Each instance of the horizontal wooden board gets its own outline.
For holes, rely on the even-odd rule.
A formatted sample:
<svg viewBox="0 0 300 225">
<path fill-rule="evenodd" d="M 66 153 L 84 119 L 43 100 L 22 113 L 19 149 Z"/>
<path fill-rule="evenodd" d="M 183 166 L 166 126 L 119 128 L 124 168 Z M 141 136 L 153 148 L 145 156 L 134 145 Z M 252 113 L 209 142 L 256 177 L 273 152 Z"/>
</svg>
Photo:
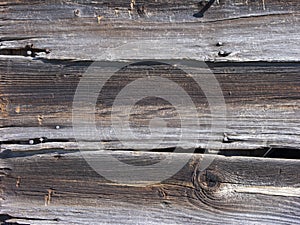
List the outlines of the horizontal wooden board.
<svg viewBox="0 0 300 225">
<path fill-rule="evenodd" d="M 0 136 L 2 150 L 10 148 L 10 144 L 23 144 L 28 145 L 30 139 L 45 137 L 51 142 L 63 142 L 57 144 L 67 148 L 64 142 L 73 142 L 77 139 L 83 141 L 103 141 L 106 149 L 152 149 L 155 142 L 161 143 L 160 148 L 171 148 L 177 146 L 185 148 L 199 148 L 215 150 L 225 149 L 234 150 L 261 149 L 259 155 L 263 155 L 269 148 L 298 149 L 300 141 L 299 112 L 299 78 L 300 70 L 299 63 L 277 63 L 259 62 L 237 63 L 206 63 L 206 69 L 209 75 L 202 74 L 203 64 L 196 62 L 189 70 L 193 71 L 194 78 L 183 71 L 167 66 L 129 66 L 121 73 L 114 74 L 99 93 L 99 98 L 96 105 L 96 125 L 100 134 L 96 138 L 90 137 L 75 137 L 72 127 L 72 111 L 74 96 L 80 80 L 86 75 L 88 68 L 94 66 L 88 61 L 42 60 L 20 59 L 0 60 L 1 73 L 0 96 L 1 101 Z M 174 105 L 155 98 L 151 98 L 141 102 L 135 107 L 126 104 L 115 106 L 118 110 L 111 111 L 118 93 L 131 82 L 144 77 L 147 71 L 155 75 L 169 79 L 181 86 L 193 101 L 197 110 L 197 115 L 187 108 L 182 112 L 178 112 Z M 225 102 L 212 108 L 208 104 L 207 96 L 193 78 L 204 80 L 212 77 L 216 78 Z M 124 116 L 121 107 L 133 107 L 130 118 L 130 126 L 139 138 L 135 140 L 125 134 L 116 136 L 112 130 L 112 121 Z M 149 123 L 155 116 L 167 120 L 167 133 L 163 134 L 162 125 L 152 126 L 152 136 L 147 138 L 149 131 Z M 116 67 L 116 62 L 99 62 L 95 70 L 103 71 L 101 65 Z M 181 131 L 191 136 L 179 144 L 178 135 Z M 183 97 L 172 91 L 166 97 L 173 99 Z M 185 118 L 189 127 L 184 130 L 180 122 Z M 156 93 L 152 91 L 150 87 L 144 86 L 141 91 L 151 91 L 154 97 Z M 226 114 L 215 114 L 211 110 L 217 112 L 221 109 L 226 110 Z M 139 93 L 129 95 L 125 98 L 139 98 Z M 83 120 L 89 114 L 88 108 L 83 116 L 76 119 Z M 98 74 L 92 78 L 97 82 L 102 76 Z M 211 127 L 211 119 L 213 115 L 216 125 Z M 200 121 L 199 127 L 193 120 L 198 117 Z M 157 83 L 157 88 L 165 88 L 163 84 Z M 120 141 L 127 142 L 126 146 L 120 144 Z M 167 137 L 162 143 L 161 136 Z M 131 61 L 127 61 L 124 65 L 130 65 Z"/>
<path fill-rule="evenodd" d="M 160 0 L 136 1 L 136 5 L 129 15 L 130 0 L 114 1 L 97 0 L 93 1 L 75 1 L 52 0 L 50 1 L 5 1 L 0 4 L 1 16 L 1 43 L 0 54 L 26 55 L 25 45 L 32 44 L 42 52 L 50 49 L 50 54 L 41 53 L 43 57 L 54 59 L 60 58 L 110 60 L 139 58 L 140 59 L 154 58 L 159 59 L 186 58 L 199 60 L 222 61 L 253 61 L 257 60 L 298 61 L 300 49 L 299 22 L 299 5 L 298 0 L 259 0 L 255 1 L 245 0 L 217 0 L 201 19 L 192 16 L 202 8 L 205 1 L 190 0 L 186 1 Z M 139 15 L 138 10 L 143 4 L 145 8 L 144 16 Z M 111 50 L 117 50 L 122 53 L 111 54 Z M 225 52 L 231 52 L 229 56 L 219 53 Z M 17 49 L 11 52 L 6 49 Z M 221 42 L 223 46 L 215 46 Z M 98 21 L 98 16 L 103 19 Z"/>
<path fill-rule="evenodd" d="M 1 154 L 0 169 L 1 173 L 0 188 L 0 197 L 1 201 L 0 216 L 1 222 L 17 221 L 21 224 L 126 224 L 217 224 L 221 222 L 225 224 L 299 224 L 300 213 L 299 208 L 300 189 L 299 184 L 300 162 L 295 160 L 259 159 L 243 157 L 215 157 L 207 155 L 196 155 L 165 153 L 114 152 L 112 156 L 124 163 L 114 168 L 103 168 L 102 172 L 115 171 L 119 176 L 128 177 L 132 173 L 145 169 L 144 165 L 148 164 L 149 176 L 140 177 L 140 182 L 147 182 L 149 177 L 159 175 L 152 165 L 172 154 L 172 160 L 180 160 L 186 157 L 192 157 L 187 163 L 177 174 L 159 184 L 153 184 L 145 186 L 122 183 L 113 183 L 105 179 L 91 168 L 84 159 L 107 165 L 107 152 L 97 151 L 65 154 L 41 152 L 33 154 L 29 150 L 24 156 L 18 156 L 11 153 Z M 202 168 L 206 161 L 214 160 L 206 170 Z M 136 165 L 131 172 L 125 169 L 127 164 Z M 52 190 L 50 202 L 44 198 L 48 196 L 48 190 Z"/>
<path fill-rule="evenodd" d="M 136 0 L 134 5 L 130 6 L 130 0 L 109 1 L 101 0 L 90 1 L 68 0 L 0 1 L 0 224 L 7 224 L 239 224 L 300 224 L 299 201 L 300 197 L 299 176 L 299 160 L 300 128 L 299 94 L 300 54 L 299 0 L 216 0 L 200 19 L 192 16 L 203 8 L 207 1 L 152 0 L 146 1 Z M 180 115 L 170 102 L 149 95 L 133 107 L 130 113 L 130 126 L 117 135 L 115 130 L 123 127 L 121 123 L 112 128 L 112 121 L 125 121 L 130 100 L 144 93 L 160 93 L 167 88 L 171 89 L 166 96 L 173 100 L 182 100 Z M 120 105 L 114 105 L 116 98 L 132 81 L 151 77 L 167 78 L 180 86 L 177 90 L 169 83 L 157 82 L 155 87 L 146 84 L 142 85 L 143 90 L 130 93 Z M 95 113 L 88 104 L 83 104 L 84 115 L 74 114 L 74 98 L 88 71 L 96 71 L 91 82 L 83 85 L 87 96 L 97 96 Z M 100 92 L 94 88 L 111 71 L 106 68 L 115 68 L 121 65 L 122 69 L 112 75 Z M 194 102 L 196 113 L 189 107 L 183 107 L 188 101 L 179 94 L 181 87 Z M 88 120 L 94 114 L 97 133 L 88 132 L 80 127 L 93 128 Z M 181 167 L 169 176 L 171 162 L 181 162 Z M 123 179 L 123 183 L 110 181 L 107 174 Z M 208 92 L 216 87 L 205 79 L 218 83 L 221 91 Z M 125 181 L 134 179 L 136 173 L 144 174 L 134 184 Z M 210 108 L 210 100 L 217 99 L 215 106 Z M 157 163 L 164 160 L 162 167 L 157 171 Z M 204 80 L 203 86 L 197 84 L 194 80 Z M 161 182 L 158 178 L 164 175 L 168 177 Z M 291 158 L 287 159 L 270 159 L 266 157 Z M 190 65 L 182 70 L 181 63 Z M 166 60 L 171 64 L 156 64 Z M 90 166 L 99 166 L 97 171 Z M 239 156 L 261 156 L 248 158 Z M 195 119 L 200 118 L 200 126 Z M 100 70 L 103 76 L 97 76 Z M 129 136 L 132 130 L 135 136 Z"/>
</svg>

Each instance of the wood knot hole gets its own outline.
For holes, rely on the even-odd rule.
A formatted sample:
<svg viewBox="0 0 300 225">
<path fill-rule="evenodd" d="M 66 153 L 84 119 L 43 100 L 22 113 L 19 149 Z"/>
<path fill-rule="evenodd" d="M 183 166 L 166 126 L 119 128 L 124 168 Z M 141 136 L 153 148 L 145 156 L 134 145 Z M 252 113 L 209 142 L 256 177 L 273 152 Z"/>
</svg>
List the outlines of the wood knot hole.
<svg viewBox="0 0 300 225">
<path fill-rule="evenodd" d="M 206 171 L 201 172 L 198 177 L 198 180 L 200 187 L 206 190 L 213 190 L 217 189 L 220 185 L 220 178 L 214 173 L 208 170 L 204 170 Z"/>
</svg>

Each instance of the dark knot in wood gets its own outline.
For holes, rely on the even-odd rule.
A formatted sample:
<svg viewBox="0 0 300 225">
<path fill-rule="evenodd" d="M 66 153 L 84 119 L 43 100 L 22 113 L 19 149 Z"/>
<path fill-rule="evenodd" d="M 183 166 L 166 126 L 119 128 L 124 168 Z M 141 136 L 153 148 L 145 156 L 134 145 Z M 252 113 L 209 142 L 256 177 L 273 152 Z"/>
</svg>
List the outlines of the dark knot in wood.
<svg viewBox="0 0 300 225">
<path fill-rule="evenodd" d="M 211 170 L 207 169 L 203 171 L 195 170 L 198 171 L 194 174 L 193 183 L 195 187 L 198 191 L 203 191 L 203 190 L 207 191 L 211 191 L 213 192 L 218 190 L 220 186 L 221 180 L 220 176 L 216 173 L 218 172 Z"/>
<path fill-rule="evenodd" d="M 192 180 L 194 187 L 193 191 L 187 193 L 192 200 L 191 203 L 198 207 L 202 207 L 204 205 L 202 204 L 209 205 L 214 204 L 213 202 L 217 201 L 222 200 L 222 196 L 220 196 L 221 182 L 222 181 L 220 173 L 213 168 L 209 168 L 205 170 L 200 170 L 197 165 L 197 168 L 195 168 Z"/>
<path fill-rule="evenodd" d="M 200 173 L 199 173 L 198 177 L 197 181 L 198 180 L 200 187 L 206 190 L 214 190 L 218 188 L 220 183 L 219 177 L 215 174 L 212 172 L 208 170 L 206 170 Z"/>
</svg>

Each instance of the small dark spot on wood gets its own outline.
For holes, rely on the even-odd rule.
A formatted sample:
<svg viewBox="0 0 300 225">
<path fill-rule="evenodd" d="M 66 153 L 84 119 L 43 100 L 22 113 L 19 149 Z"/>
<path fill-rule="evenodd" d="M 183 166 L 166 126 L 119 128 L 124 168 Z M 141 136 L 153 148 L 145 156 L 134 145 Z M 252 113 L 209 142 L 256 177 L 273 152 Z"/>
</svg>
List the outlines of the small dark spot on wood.
<svg viewBox="0 0 300 225">
<path fill-rule="evenodd" d="M 74 16 L 76 17 L 80 17 L 80 13 L 81 14 L 79 9 L 75 9 L 77 10 L 74 10 Z"/>
<path fill-rule="evenodd" d="M 230 55 L 231 53 L 232 52 L 221 50 L 218 52 L 218 55 L 221 57 L 226 57 Z"/>
<path fill-rule="evenodd" d="M 228 137 L 224 137 L 223 139 L 223 143 L 228 143 L 229 141 Z"/>
<path fill-rule="evenodd" d="M 61 159 L 63 156 L 59 154 L 52 156 L 57 160 Z"/>
<path fill-rule="evenodd" d="M 145 9 L 144 5 L 138 6 L 140 5 L 136 5 L 136 9 L 139 16 L 141 17 L 145 17 Z"/>
<path fill-rule="evenodd" d="M 165 207 L 171 207 L 171 202 L 169 201 L 162 201 L 162 205 Z"/>
<path fill-rule="evenodd" d="M 218 188 L 219 186 L 220 180 L 219 182 L 219 177 L 211 171 L 207 170 L 201 172 L 198 177 L 198 181 L 201 187 L 206 190 L 210 190 Z"/>
<path fill-rule="evenodd" d="M 226 133 L 224 133 L 223 136 L 223 141 L 221 142 L 226 143 L 231 143 L 235 141 L 231 139 L 230 139 Z"/>
</svg>

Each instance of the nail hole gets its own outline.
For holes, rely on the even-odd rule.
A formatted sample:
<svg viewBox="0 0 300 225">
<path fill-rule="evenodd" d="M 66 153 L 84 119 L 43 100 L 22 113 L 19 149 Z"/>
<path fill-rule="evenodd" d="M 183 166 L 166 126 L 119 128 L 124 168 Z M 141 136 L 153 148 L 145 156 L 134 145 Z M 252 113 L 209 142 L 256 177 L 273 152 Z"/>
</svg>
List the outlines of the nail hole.
<svg viewBox="0 0 300 225">
<path fill-rule="evenodd" d="M 221 57 L 226 57 L 230 55 L 231 53 L 232 52 L 221 50 L 218 52 L 218 55 Z"/>
<path fill-rule="evenodd" d="M 80 11 L 81 10 L 77 9 L 75 10 L 74 11 L 74 16 L 76 17 L 80 17 Z"/>
</svg>

